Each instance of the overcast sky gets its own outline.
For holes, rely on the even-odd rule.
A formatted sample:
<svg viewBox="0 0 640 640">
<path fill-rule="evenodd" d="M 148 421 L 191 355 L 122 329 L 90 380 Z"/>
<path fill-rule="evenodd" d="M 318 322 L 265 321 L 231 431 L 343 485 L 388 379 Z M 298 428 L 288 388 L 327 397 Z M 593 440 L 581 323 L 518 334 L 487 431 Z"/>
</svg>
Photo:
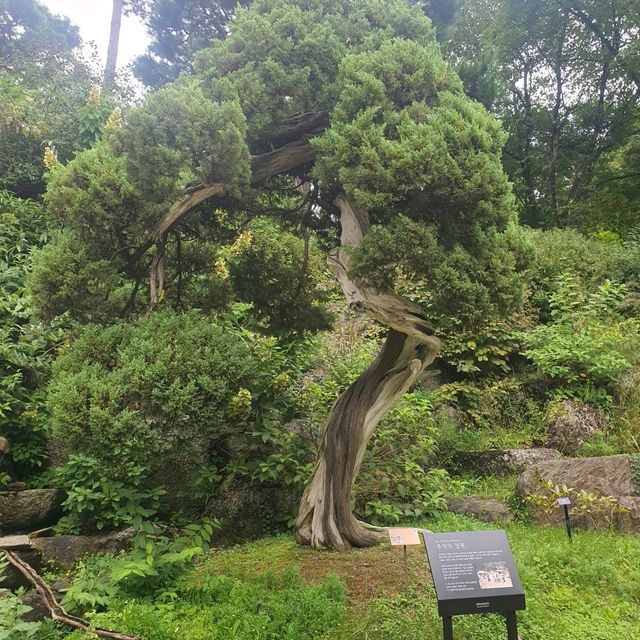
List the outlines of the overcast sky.
<svg viewBox="0 0 640 640">
<path fill-rule="evenodd" d="M 66 16 L 80 29 L 80 35 L 85 42 L 94 42 L 102 65 L 106 62 L 112 9 L 112 0 L 38 0 L 53 13 Z M 137 17 L 124 15 L 122 21 L 117 66 L 121 67 L 125 66 L 137 56 L 145 51 L 148 39 L 144 25 Z"/>
</svg>

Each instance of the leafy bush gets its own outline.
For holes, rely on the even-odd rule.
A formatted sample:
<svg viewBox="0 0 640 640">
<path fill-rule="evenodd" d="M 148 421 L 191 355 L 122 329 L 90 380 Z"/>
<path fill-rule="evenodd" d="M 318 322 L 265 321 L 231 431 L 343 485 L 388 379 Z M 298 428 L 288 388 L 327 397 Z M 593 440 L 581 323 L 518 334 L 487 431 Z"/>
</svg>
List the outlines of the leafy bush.
<svg viewBox="0 0 640 640">
<path fill-rule="evenodd" d="M 443 469 L 430 469 L 434 461 L 436 449 L 436 429 L 431 415 L 433 407 L 432 400 L 424 394 L 414 393 L 405 395 L 388 413 L 374 432 L 364 458 L 361 471 L 355 485 L 356 507 L 368 519 L 381 524 L 397 523 L 402 519 L 423 517 L 445 508 L 444 492 L 449 482 L 448 474 Z"/>
<path fill-rule="evenodd" d="M 555 229 L 547 231 L 528 230 L 529 237 L 536 250 L 530 276 L 532 286 L 531 299 L 535 306 L 541 309 L 544 320 L 548 318 L 550 296 L 557 288 L 557 280 L 570 272 L 583 291 L 592 291 L 608 280 L 628 284 L 640 282 L 640 244 L 632 242 L 622 242 L 603 235 L 588 237 L 572 229 Z"/>
<path fill-rule="evenodd" d="M 0 640 L 27 640 L 34 637 L 41 626 L 39 622 L 26 622 L 21 619 L 23 615 L 31 611 L 31 607 L 21 603 L 21 595 L 25 592 L 21 590 L 14 594 L 10 591 L 5 589 L 0 589 Z M 0 561 L 0 584 L 4 579 L 6 570 L 8 563 L 4 558 L 4 554 Z"/>
<path fill-rule="evenodd" d="M 229 413 L 239 392 L 252 383 L 256 364 L 239 330 L 221 321 L 200 316 L 194 312 L 179 315 L 165 310 L 131 324 L 120 323 L 107 328 L 91 325 L 83 329 L 74 341 L 65 347 L 55 364 L 48 392 L 48 401 L 55 431 L 70 451 L 86 453 L 111 469 L 111 475 L 128 472 L 130 468 L 144 467 L 161 478 L 163 472 L 168 478 L 172 467 L 182 460 L 181 473 L 188 477 L 189 467 L 195 468 L 198 460 L 207 462 L 210 446 L 232 435 L 235 428 L 233 417 Z"/>
<path fill-rule="evenodd" d="M 597 492 L 589 492 L 558 484 L 550 480 L 544 481 L 540 480 L 540 493 L 531 494 L 525 498 L 526 502 L 535 508 L 550 516 L 558 511 L 558 498 L 562 497 L 571 496 L 572 502 L 570 509 L 573 516 L 582 517 L 591 527 L 595 528 L 604 523 L 608 529 L 612 529 L 616 523 L 618 517 L 629 510 L 620 505 L 617 499 L 611 496 L 604 496 Z"/>
<path fill-rule="evenodd" d="M 144 592 L 144 599 L 133 599 L 119 586 L 102 600 L 93 600 L 78 590 L 84 585 L 93 584 L 90 567 L 84 567 L 82 577 L 68 592 L 66 601 L 71 605 L 85 603 L 78 608 L 84 609 L 93 602 L 106 611 L 90 616 L 94 625 L 104 628 L 111 628 L 135 635 L 143 640 L 225 640 L 233 638 L 239 640 L 315 640 L 326 636 L 344 616 L 345 604 L 345 586 L 335 578 L 328 578 L 316 586 L 305 585 L 294 566 L 281 573 L 270 572 L 254 575 L 250 581 L 242 581 L 222 575 L 174 574 L 170 580 L 163 581 L 164 590 L 154 590 L 152 599 L 147 585 Z M 117 577 L 125 560 L 105 557 L 99 564 L 102 570 L 111 563 L 114 567 L 110 574 Z M 93 569 L 98 570 L 98 564 L 94 562 Z"/>
<path fill-rule="evenodd" d="M 36 321 L 33 316 L 31 300 L 25 289 L 27 277 L 31 269 L 31 251 L 48 240 L 47 223 L 43 207 L 35 202 L 16 198 L 5 191 L 0 191 L 0 435 L 8 437 L 12 444 L 12 457 L 20 474 L 26 476 L 38 470 L 46 456 L 44 442 L 47 431 L 47 418 L 42 387 L 48 375 L 51 361 L 58 345 L 65 335 L 64 323 L 59 320 L 49 325 Z"/>
<path fill-rule="evenodd" d="M 77 512 L 77 491 L 88 491 L 94 498 L 92 512 L 86 506 L 79 521 L 86 527 L 92 514 L 98 515 L 101 499 L 110 506 L 109 517 L 101 519 L 106 527 L 121 519 L 118 496 L 127 495 L 135 483 L 141 487 L 134 500 L 122 504 L 139 504 L 144 512 L 153 502 L 147 487 L 163 487 L 167 493 L 160 503 L 174 510 L 195 506 L 194 501 L 206 500 L 220 482 L 230 483 L 239 476 L 250 476 L 255 482 L 272 482 L 301 487 L 309 476 L 316 443 L 281 427 L 297 414 L 295 395 L 301 373 L 308 364 L 308 344 L 303 340 L 292 344 L 241 329 L 245 307 L 237 306 L 225 316 L 207 317 L 194 312 L 179 314 L 165 310 L 133 323 L 120 323 L 106 328 L 90 325 L 79 331 L 75 340 L 63 348 L 47 392 L 54 429 L 69 451 L 79 452 L 99 462 L 94 483 L 87 475 L 74 484 L 72 476 L 65 479 L 75 489 L 67 505 Z M 119 486 L 109 495 L 102 481 L 107 478 Z M 78 526 L 78 520 L 64 524 Z"/>
<path fill-rule="evenodd" d="M 584 291 L 574 276 L 566 275 L 558 279 L 556 291 L 551 294 L 549 303 L 552 320 L 548 325 L 540 325 L 523 335 L 527 348 L 525 355 L 532 360 L 540 372 L 553 380 L 556 395 L 567 398 L 576 398 L 588 403 L 606 405 L 611 403 L 611 393 L 618 378 L 633 365 L 637 348 L 640 343 L 640 324 L 635 318 L 625 319 L 618 309 L 627 291 L 626 286 L 605 281 L 590 293 Z"/>
<path fill-rule="evenodd" d="M 81 454 L 71 455 L 65 464 L 54 471 L 52 478 L 53 483 L 66 491 L 67 496 L 63 504 L 65 514 L 55 526 L 58 531 L 77 533 L 92 529 L 114 529 L 139 523 L 143 520 L 151 518 L 158 510 L 160 497 L 164 492 L 157 488 L 144 488 L 145 468 L 129 464 L 122 480 L 108 475 L 98 460 Z"/>
<path fill-rule="evenodd" d="M 216 520 L 204 519 L 199 523 L 185 526 L 178 536 L 170 536 L 160 527 L 149 522 L 140 523 L 134 538 L 132 551 L 117 556 L 103 555 L 90 558 L 79 564 L 73 583 L 66 593 L 62 603 L 73 611 L 97 610 L 107 607 L 113 598 L 150 597 L 166 598 L 172 595 L 167 589 L 173 590 L 173 584 L 177 578 L 190 568 L 195 557 L 207 551 L 214 532 L 220 526 Z"/>
</svg>

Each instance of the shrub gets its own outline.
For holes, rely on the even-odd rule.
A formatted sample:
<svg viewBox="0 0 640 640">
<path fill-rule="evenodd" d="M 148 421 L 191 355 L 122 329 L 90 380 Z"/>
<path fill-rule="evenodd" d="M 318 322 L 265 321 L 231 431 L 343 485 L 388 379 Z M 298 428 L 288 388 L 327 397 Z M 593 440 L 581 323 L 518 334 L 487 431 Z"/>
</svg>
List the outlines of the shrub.
<svg viewBox="0 0 640 640">
<path fill-rule="evenodd" d="M 122 479 L 115 479 L 106 473 L 97 459 L 79 454 L 70 456 L 67 462 L 53 473 L 53 483 L 65 489 L 67 496 L 63 504 L 65 514 L 56 526 L 57 530 L 76 534 L 93 528 L 100 530 L 117 528 L 136 524 L 155 515 L 159 506 L 159 499 L 163 491 L 156 488 L 144 488 L 145 468 L 128 465 Z"/>
<path fill-rule="evenodd" d="M 361 472 L 356 481 L 356 507 L 365 517 L 381 524 L 395 523 L 402 519 L 423 517 L 445 508 L 444 492 L 448 483 L 448 474 L 443 469 L 431 469 L 436 450 L 436 429 L 431 415 L 433 407 L 432 400 L 422 392 L 405 395 L 387 414 L 374 432 L 364 458 Z"/>
<path fill-rule="evenodd" d="M 201 316 L 194 312 L 179 314 L 164 310 L 131 324 L 120 323 L 107 328 L 91 325 L 81 330 L 76 339 L 64 348 L 54 366 L 48 390 L 48 402 L 55 431 L 69 451 L 81 452 L 100 460 L 112 478 L 128 473 L 129 469 L 142 467 L 149 470 L 160 483 L 176 474 L 175 465 L 181 465 L 179 472 L 185 482 L 189 482 L 189 471 L 208 459 L 209 447 L 234 434 L 234 416 L 229 415 L 234 399 L 242 389 L 252 385 L 256 364 L 239 330 L 221 321 Z"/>
<path fill-rule="evenodd" d="M 551 322 L 546 325 L 540 325 L 523 335 L 527 348 L 525 355 L 531 359 L 541 373 L 549 377 L 554 382 L 555 394 L 561 397 L 578 399 L 588 403 L 606 405 L 611 403 L 611 393 L 618 378 L 632 367 L 637 347 L 640 343 L 640 323 L 634 318 L 626 319 L 620 314 L 619 307 L 627 291 L 626 286 L 605 281 L 590 293 L 584 291 L 574 276 L 566 275 L 558 279 L 556 291 L 550 295 Z"/>
<path fill-rule="evenodd" d="M 32 608 L 21 603 L 22 588 L 18 593 L 13 593 L 5 589 L 0 589 L 0 638 L 3 640 L 27 640 L 34 637 L 40 628 L 40 622 L 25 622 L 22 618 L 23 615 L 29 612 Z M 3 556 L 0 560 L 0 583 L 3 582 L 8 563 Z"/>
<path fill-rule="evenodd" d="M 48 237 L 46 216 L 42 206 L 30 200 L 22 200 L 0 190 L 0 435 L 8 437 L 12 444 L 12 457 L 20 475 L 27 476 L 38 470 L 46 456 L 44 443 L 47 432 L 47 418 L 42 387 L 48 375 L 51 361 L 58 345 L 65 335 L 64 323 L 58 320 L 48 326 L 34 319 L 31 300 L 25 289 L 27 277 L 31 269 L 31 251 L 46 242 Z"/>
</svg>

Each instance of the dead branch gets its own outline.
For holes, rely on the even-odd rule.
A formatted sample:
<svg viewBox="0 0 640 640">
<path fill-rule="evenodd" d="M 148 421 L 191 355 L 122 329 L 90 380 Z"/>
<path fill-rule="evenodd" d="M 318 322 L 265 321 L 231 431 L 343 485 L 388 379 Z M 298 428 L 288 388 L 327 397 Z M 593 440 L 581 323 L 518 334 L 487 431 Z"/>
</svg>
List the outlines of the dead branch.
<svg viewBox="0 0 640 640">
<path fill-rule="evenodd" d="M 100 637 L 107 638 L 114 640 L 139 640 L 138 638 L 129 635 L 97 628 L 98 629 L 91 629 L 89 623 L 85 620 L 67 613 L 63 607 L 59 604 L 50 588 L 37 572 L 27 563 L 22 560 L 18 555 L 10 551 L 5 551 L 5 555 L 8 561 L 34 586 L 50 613 L 52 619 L 66 625 L 83 631 L 92 633 Z"/>
</svg>

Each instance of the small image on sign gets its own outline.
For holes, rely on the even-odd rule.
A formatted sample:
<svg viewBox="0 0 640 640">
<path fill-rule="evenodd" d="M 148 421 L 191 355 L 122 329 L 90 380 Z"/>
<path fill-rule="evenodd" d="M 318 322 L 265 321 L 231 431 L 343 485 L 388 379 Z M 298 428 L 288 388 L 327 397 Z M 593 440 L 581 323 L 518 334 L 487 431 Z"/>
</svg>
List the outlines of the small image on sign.
<svg viewBox="0 0 640 640">
<path fill-rule="evenodd" d="M 508 568 L 505 562 L 490 562 L 480 565 L 477 569 L 477 575 L 479 582 L 480 589 L 488 589 L 509 588 L 513 587 L 513 585 Z"/>
<path fill-rule="evenodd" d="M 405 528 L 389 528 L 388 531 L 389 538 L 391 545 L 419 545 L 421 542 L 417 529 Z"/>
</svg>

